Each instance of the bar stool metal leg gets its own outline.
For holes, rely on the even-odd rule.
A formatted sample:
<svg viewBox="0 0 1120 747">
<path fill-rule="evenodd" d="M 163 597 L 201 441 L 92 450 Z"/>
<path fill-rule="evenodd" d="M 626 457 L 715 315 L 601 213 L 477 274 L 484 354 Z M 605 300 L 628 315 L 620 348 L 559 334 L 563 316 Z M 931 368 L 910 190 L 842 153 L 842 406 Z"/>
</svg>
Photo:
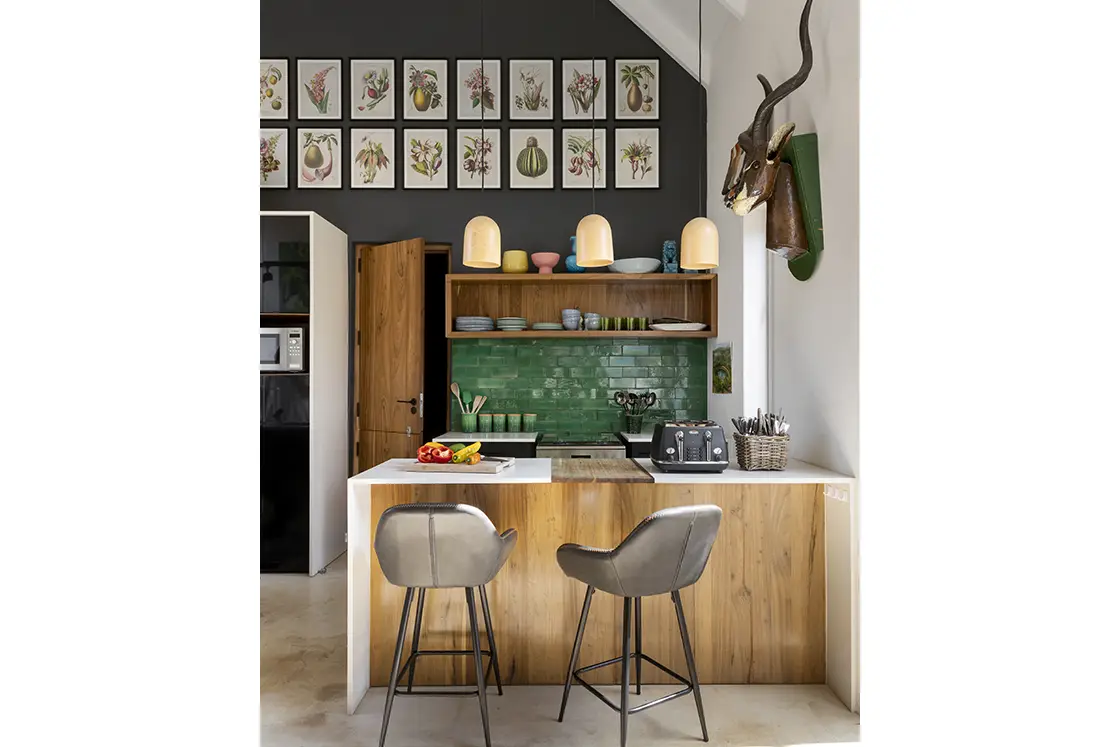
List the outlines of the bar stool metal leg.
<svg viewBox="0 0 1120 747">
<path fill-rule="evenodd" d="M 400 664 L 409 614 L 415 588 L 409 586 L 406 591 L 398 635 L 395 648 L 385 705 L 379 743 L 379 747 L 384 747 L 394 697 L 400 668 Z"/>
<path fill-rule="evenodd" d="M 569 667 L 564 688 L 558 721 L 562 723 L 569 696 L 576 664 L 588 616 L 594 588 L 588 585 L 579 621 L 571 655 Z"/>
<path fill-rule="evenodd" d="M 465 588 L 466 600 L 469 616 L 478 690 L 478 695 L 483 726 L 486 747 L 491 747 L 491 743 L 486 696 L 486 681 L 483 667 L 477 617 L 475 606 L 473 589 L 469 587 Z"/>
<path fill-rule="evenodd" d="M 704 741 L 709 741 L 704 714 L 700 689 L 693 653 L 687 629 L 683 608 L 679 591 L 672 591 L 671 595 L 676 609 L 679 626 L 690 677 Z"/>
<path fill-rule="evenodd" d="M 485 586 L 479 586 L 479 591 L 490 652 L 490 665 L 493 669 L 497 688 L 498 695 L 501 696 L 503 692 L 496 646 L 487 594 Z"/>
<path fill-rule="evenodd" d="M 418 657 L 417 654 L 419 647 L 422 619 L 426 595 L 426 588 L 419 588 L 416 618 L 413 633 L 411 652 L 411 656 L 409 660 L 409 671 L 407 688 L 407 692 L 412 693 L 416 665 Z"/>
<path fill-rule="evenodd" d="M 620 747 L 625 747 L 627 738 L 627 726 L 630 677 L 631 631 L 631 613 L 632 597 L 625 597 L 623 607 L 622 638 L 622 673 L 620 715 L 621 724 L 620 739 Z"/>
<path fill-rule="evenodd" d="M 636 597 L 634 601 L 635 615 L 635 637 L 636 649 L 635 654 L 636 694 L 641 695 L 642 642 L 642 597 Z"/>
</svg>

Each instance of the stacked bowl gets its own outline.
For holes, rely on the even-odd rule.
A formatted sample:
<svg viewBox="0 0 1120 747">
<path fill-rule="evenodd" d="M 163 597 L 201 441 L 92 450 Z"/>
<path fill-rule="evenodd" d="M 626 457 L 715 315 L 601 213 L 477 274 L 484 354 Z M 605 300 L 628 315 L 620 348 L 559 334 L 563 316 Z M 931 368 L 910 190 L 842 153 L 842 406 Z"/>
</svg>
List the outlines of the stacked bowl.
<svg viewBox="0 0 1120 747">
<path fill-rule="evenodd" d="M 563 328 L 570 331 L 574 331 L 580 329 L 582 319 L 580 309 L 564 309 L 561 316 Z"/>
<path fill-rule="evenodd" d="M 494 330 L 494 321 L 491 317 L 468 316 L 460 316 L 455 318 L 455 328 L 459 331 L 477 332 Z"/>
<path fill-rule="evenodd" d="M 526 319 L 521 317 L 499 317 L 497 320 L 497 326 L 500 331 L 522 331 L 526 329 L 528 325 Z"/>
</svg>

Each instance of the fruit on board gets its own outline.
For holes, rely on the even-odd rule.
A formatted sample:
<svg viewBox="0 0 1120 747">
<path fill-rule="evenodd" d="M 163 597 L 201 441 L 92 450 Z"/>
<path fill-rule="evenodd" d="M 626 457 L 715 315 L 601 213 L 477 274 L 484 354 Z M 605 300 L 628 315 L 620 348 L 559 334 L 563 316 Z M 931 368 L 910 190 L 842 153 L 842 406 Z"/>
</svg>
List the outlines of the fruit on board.
<svg viewBox="0 0 1120 747">
<path fill-rule="evenodd" d="M 452 461 L 457 464 L 463 463 L 471 456 L 477 453 L 481 446 L 481 442 L 476 441 L 476 442 L 457 451 L 453 455 Z"/>
<path fill-rule="evenodd" d="M 465 464 L 470 465 L 479 463 L 482 459 L 482 455 L 478 453 L 474 453 L 467 457 Z"/>
<path fill-rule="evenodd" d="M 433 463 L 444 464 L 452 462 L 453 453 L 450 449 L 444 446 L 440 446 L 432 449 L 431 454 Z"/>
<path fill-rule="evenodd" d="M 544 174 L 548 167 L 548 161 L 545 151 L 539 147 L 537 137 L 529 136 L 526 141 L 526 147 L 520 151 L 516 163 L 516 167 L 519 173 L 526 177 L 535 178 Z"/>
<path fill-rule="evenodd" d="M 325 160 L 321 150 L 318 145 L 313 143 L 306 150 L 304 157 L 304 165 L 312 169 L 321 167 L 324 164 Z"/>
<path fill-rule="evenodd" d="M 417 461 L 424 463 L 449 463 L 454 453 L 451 449 L 437 442 L 429 442 L 418 448 Z"/>
<path fill-rule="evenodd" d="M 418 448 L 417 456 L 417 460 L 422 463 L 433 463 L 432 452 L 432 445 L 426 444 Z"/>
</svg>

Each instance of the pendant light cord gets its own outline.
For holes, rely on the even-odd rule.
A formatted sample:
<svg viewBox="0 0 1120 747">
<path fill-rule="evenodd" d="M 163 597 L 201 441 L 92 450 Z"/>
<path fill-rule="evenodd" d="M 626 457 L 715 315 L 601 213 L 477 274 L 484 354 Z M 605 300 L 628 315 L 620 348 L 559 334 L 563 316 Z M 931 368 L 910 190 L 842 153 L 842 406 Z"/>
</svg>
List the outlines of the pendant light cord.
<svg viewBox="0 0 1120 747">
<path fill-rule="evenodd" d="M 594 83 L 595 62 L 596 62 L 594 47 L 592 49 L 591 83 L 593 94 L 592 108 L 591 129 L 592 139 L 591 137 L 593 159 L 595 154 L 596 124 L 596 119 L 595 121 L 597 93 L 595 90 Z M 596 201 L 595 166 L 594 163 L 591 172 L 592 208 L 592 214 L 596 214 Z M 597 4 L 597 0 L 592 0 L 592 38 L 594 38 L 597 28 L 596 14 Z"/>
<path fill-rule="evenodd" d="M 481 115 L 480 139 L 479 146 L 481 158 L 481 183 L 480 188 L 484 197 L 485 183 L 485 174 L 487 166 L 485 148 L 486 144 L 485 131 L 485 115 L 487 84 L 487 78 L 485 74 L 484 55 L 484 10 L 485 0 L 480 0 L 480 70 L 482 86 Z"/>
<path fill-rule="evenodd" d="M 702 68 L 702 10 L 703 0 L 698 0 L 698 123 L 698 130 L 703 130 L 703 91 Z M 703 180 L 704 164 L 701 160 L 698 171 L 698 216 L 704 216 L 703 193 Z"/>
</svg>

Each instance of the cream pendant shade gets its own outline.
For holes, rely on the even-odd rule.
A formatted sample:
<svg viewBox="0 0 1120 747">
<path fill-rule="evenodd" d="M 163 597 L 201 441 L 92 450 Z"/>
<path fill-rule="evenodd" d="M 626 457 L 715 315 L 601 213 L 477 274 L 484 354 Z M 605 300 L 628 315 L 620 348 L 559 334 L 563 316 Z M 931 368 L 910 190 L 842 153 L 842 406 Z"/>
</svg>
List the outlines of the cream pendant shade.
<svg viewBox="0 0 1120 747">
<path fill-rule="evenodd" d="M 610 223 L 603 216 L 596 214 L 590 214 L 581 219 L 577 227 L 576 236 L 576 264 L 581 267 L 598 267 L 610 265 L 614 262 L 613 239 Z"/>
<path fill-rule="evenodd" d="M 468 222 L 465 228 L 464 237 L 463 262 L 465 266 L 476 268 L 493 269 L 501 266 L 501 238 L 499 226 L 492 218 L 485 216 L 476 216 Z"/>
<path fill-rule="evenodd" d="M 681 246 L 681 260 L 680 265 L 683 269 L 696 270 L 712 269 L 718 267 L 719 261 L 719 240 L 717 227 L 710 219 L 703 217 L 697 217 L 688 222 L 682 231 Z"/>
</svg>

